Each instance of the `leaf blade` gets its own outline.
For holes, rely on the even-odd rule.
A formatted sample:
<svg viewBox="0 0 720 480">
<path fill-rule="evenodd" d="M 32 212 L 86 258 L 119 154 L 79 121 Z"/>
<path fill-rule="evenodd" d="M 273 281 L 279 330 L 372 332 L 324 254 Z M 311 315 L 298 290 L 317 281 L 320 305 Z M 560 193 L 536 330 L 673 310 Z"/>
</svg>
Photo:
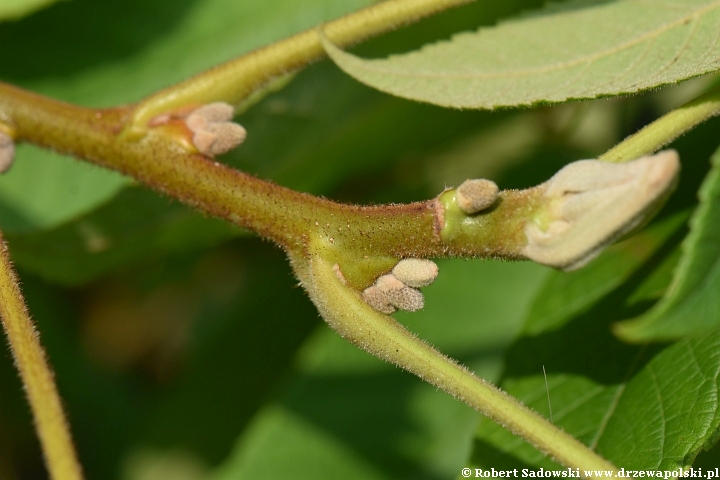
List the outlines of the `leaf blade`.
<svg viewBox="0 0 720 480">
<path fill-rule="evenodd" d="M 36 11 L 49 6 L 56 2 L 58 0 L 4 0 L 0 6 L 0 21 L 9 20 L 14 20 L 30 14 Z"/>
<path fill-rule="evenodd" d="M 511 361 L 503 385 L 507 392 L 519 398 L 530 407 L 549 417 L 548 398 L 541 367 L 548 367 L 548 383 L 555 423 L 582 441 L 619 467 L 627 469 L 650 469 L 671 470 L 688 467 L 700 451 L 711 446 L 720 426 L 720 411 L 717 404 L 719 361 L 716 350 L 720 344 L 720 331 L 716 330 L 707 335 L 686 339 L 657 353 L 642 347 L 629 347 L 611 339 L 607 332 L 598 334 L 595 338 L 602 337 L 585 355 L 601 354 L 600 359 L 578 359 L 577 352 L 562 351 L 562 345 L 570 341 L 578 342 L 578 329 L 572 327 L 538 342 L 526 336 L 511 349 Z M 509 433 L 482 419 L 478 431 L 473 462 L 477 467 L 504 467 L 517 468 L 526 467 L 556 469 L 560 467 L 519 439 L 513 439 Z M 594 373 L 583 366 L 577 368 L 572 364 L 593 362 L 597 363 Z M 610 375 L 600 371 L 605 362 L 612 362 Z M 609 356 L 599 353 L 604 349 L 613 350 Z M 549 339 L 551 344 L 540 344 Z"/>
<path fill-rule="evenodd" d="M 625 340 L 636 342 L 659 341 L 677 339 L 686 335 L 699 333 L 716 328 L 720 323 L 720 301 L 715 293 L 720 285 L 720 244 L 716 241 L 720 230 L 720 205 L 720 149 L 711 157 L 712 169 L 699 190 L 700 204 L 690 221 L 690 233 L 682 244 L 683 255 L 673 275 L 673 282 L 659 303 L 648 312 L 639 317 L 619 323 L 614 326 L 615 333 Z"/>
<path fill-rule="evenodd" d="M 720 65 L 717 33 L 720 20 L 720 3 L 715 0 L 675 1 L 653 4 L 639 0 L 613 2 L 593 2 L 588 5 L 571 3 L 572 9 L 545 11 L 545 15 L 528 16 L 490 28 L 456 35 L 450 40 L 428 45 L 417 51 L 377 60 L 365 60 L 341 50 L 321 34 L 322 45 L 336 64 L 347 73 L 367 85 L 393 95 L 448 107 L 485 109 L 556 102 L 630 93 L 680 81 L 717 70 Z"/>
</svg>

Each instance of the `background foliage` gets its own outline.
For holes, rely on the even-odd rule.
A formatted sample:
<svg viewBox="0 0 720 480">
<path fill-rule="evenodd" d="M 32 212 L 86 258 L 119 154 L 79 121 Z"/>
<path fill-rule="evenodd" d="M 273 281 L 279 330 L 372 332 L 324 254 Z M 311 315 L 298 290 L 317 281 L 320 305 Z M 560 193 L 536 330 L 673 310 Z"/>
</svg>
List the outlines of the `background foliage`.
<svg viewBox="0 0 720 480">
<path fill-rule="evenodd" d="M 294 279 L 280 251 L 254 237 L 154 194 L 115 174 L 24 145 L 11 172 L 0 179 L 0 228 L 6 232 L 28 301 L 53 364 L 88 478 L 157 479 L 292 478 L 455 478 L 463 466 L 550 466 L 549 461 L 445 394 L 347 344 L 324 325 Z M 621 466 L 651 468 L 684 464 L 712 440 L 718 426 L 717 409 L 708 399 L 717 394 L 718 317 L 708 300 L 690 307 L 707 321 L 680 332 L 678 344 L 629 345 L 612 336 L 613 324 L 647 313 L 678 325 L 651 309 L 667 289 L 682 253 L 695 252 L 706 269 L 715 252 L 681 245 L 717 140 L 718 121 L 709 121 L 675 143 L 683 160 L 682 183 L 658 218 L 644 233 L 614 247 L 585 269 L 566 275 L 529 263 L 443 260 L 439 280 L 426 291 L 426 310 L 396 317 L 432 344 L 549 416 L 542 366 L 547 370 L 554 420 Z M 629 134 L 705 89 L 712 77 L 638 96 L 523 110 L 484 112 L 447 110 L 394 98 L 357 83 L 326 61 L 301 72 L 286 88 L 269 96 L 238 119 L 250 132 L 246 143 L 221 161 L 295 189 L 356 203 L 402 202 L 428 198 L 468 177 L 488 177 L 504 188 L 522 188 L 542 182 L 570 160 L 595 157 Z M 72 0 L 0 25 L 0 63 L 0 79 L 77 104 L 100 106 L 131 102 L 223 60 L 371 3 L 365 0 L 226 2 L 219 0 L 88 1 Z M 8 352 L 0 363 L 0 479 L 42 478 L 45 474 L 26 404 Z M 365 58 L 403 52 L 457 31 L 477 28 L 542 5 L 540 0 L 477 2 L 360 46 L 353 52 Z M 707 412 L 706 417 L 693 416 L 692 435 L 656 419 L 679 411 Z M 623 420 L 642 408 L 648 414 L 631 425 L 647 427 L 623 430 Z M 695 464 L 711 466 L 718 451 L 702 454 Z M 708 211 L 695 224 L 710 225 L 714 211 Z M 714 183 L 705 183 L 705 198 L 716 196 Z M 673 449 L 657 449 L 657 438 Z M 712 230 L 694 236 L 714 238 Z"/>
</svg>

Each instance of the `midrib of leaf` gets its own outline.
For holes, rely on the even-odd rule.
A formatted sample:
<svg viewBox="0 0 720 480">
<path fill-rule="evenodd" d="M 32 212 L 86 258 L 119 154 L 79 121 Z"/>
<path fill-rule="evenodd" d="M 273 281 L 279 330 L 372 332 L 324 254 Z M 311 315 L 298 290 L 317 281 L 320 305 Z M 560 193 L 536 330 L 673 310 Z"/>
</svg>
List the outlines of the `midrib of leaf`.
<svg viewBox="0 0 720 480">
<path fill-rule="evenodd" d="M 661 429 L 662 427 L 661 443 L 659 447 L 661 452 L 661 457 L 664 458 L 665 454 L 666 433 L 667 427 L 667 421 L 665 413 L 665 408 L 663 400 L 663 397 L 660 386 L 658 382 L 657 376 L 653 370 L 652 365 L 648 365 L 647 370 L 652 382 L 655 392 L 659 406 L 659 409 L 662 416 Z"/>
<path fill-rule="evenodd" d="M 637 367 L 647 349 L 642 347 L 635 356 L 629 367 L 625 378 L 622 383 L 617 386 L 618 390 L 615 395 L 610 405 L 608 406 L 607 411 L 600 424 L 595 436 L 590 444 L 590 448 L 594 450 L 597 446 L 606 430 L 608 423 L 615 412 L 625 391 L 627 384 L 631 379 L 633 374 L 637 372 Z"/>
</svg>

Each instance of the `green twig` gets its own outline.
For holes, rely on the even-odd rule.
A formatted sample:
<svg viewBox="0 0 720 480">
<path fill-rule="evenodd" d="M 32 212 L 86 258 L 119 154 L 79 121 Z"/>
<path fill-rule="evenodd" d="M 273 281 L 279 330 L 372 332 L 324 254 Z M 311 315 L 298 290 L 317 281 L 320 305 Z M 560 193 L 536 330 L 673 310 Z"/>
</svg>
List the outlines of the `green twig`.
<svg viewBox="0 0 720 480">
<path fill-rule="evenodd" d="M 147 122 L 157 115 L 193 104 L 204 104 L 221 101 L 236 105 L 240 104 L 254 93 L 291 74 L 310 63 L 326 56 L 315 29 L 311 29 L 254 51 L 209 70 L 151 96 L 139 104 L 133 115 L 132 124 L 133 133 L 141 134 L 147 130 Z M 451 8 L 468 3 L 475 0 L 388 0 L 330 22 L 324 26 L 324 32 L 335 44 L 345 47 Z"/>
<path fill-rule="evenodd" d="M 53 374 L 48 364 L 37 333 L 30 318 L 8 255 L 6 244 L 0 235 L 0 315 L 18 371 L 22 380 L 35 421 L 36 428 L 51 478 L 57 480 L 81 480 L 83 477 L 55 383 Z"/>
<path fill-rule="evenodd" d="M 610 162 L 626 162 L 657 151 L 691 129 L 712 117 L 720 114 L 720 85 L 697 98 L 674 110 L 648 125 L 606 152 L 598 158 Z"/>
<path fill-rule="evenodd" d="M 148 120 L 176 109 L 220 100 L 238 104 L 279 78 L 325 55 L 314 29 L 238 58 L 150 97 L 135 107 L 100 110 L 79 108 L 0 84 L 0 112 L 16 138 L 71 154 L 131 176 L 157 190 L 211 214 L 253 230 L 283 246 L 289 253 L 295 270 L 325 319 L 344 337 L 377 356 L 393 362 L 445 390 L 509 428 L 566 465 L 583 469 L 614 470 L 613 466 L 567 434 L 415 337 L 390 317 L 377 313 L 361 300 L 358 292 L 401 257 L 486 256 L 520 259 L 525 241 L 524 227 L 536 211 L 543 189 L 503 192 L 494 208 L 476 215 L 461 214 L 453 206 L 453 191 L 445 192 L 441 198 L 412 204 L 365 207 L 345 205 L 299 193 L 230 169 L 185 147 L 183 133 L 168 126 L 148 128 Z M 390 0 L 326 25 L 323 31 L 338 45 L 346 45 L 464 2 L 468 0 Z M 609 161 L 629 160 L 655 150 L 719 110 L 718 93 L 706 95 L 650 125 L 601 157 Z M 341 282 L 336 271 L 341 271 L 347 284 Z"/>
<path fill-rule="evenodd" d="M 479 378 L 411 333 L 391 317 L 378 313 L 361 300 L 357 292 L 341 284 L 331 263 L 323 258 L 323 247 L 321 246 L 311 253 L 309 258 L 291 254 L 292 263 L 303 285 L 326 321 L 343 337 L 372 354 L 399 366 L 447 392 L 526 440 L 567 467 L 591 470 L 616 471 L 616 467 L 583 444 L 493 385 Z"/>
<path fill-rule="evenodd" d="M 0 83 L 0 109 L 12 122 L 16 138 L 79 157 L 130 176 L 157 190 L 205 212 L 253 230 L 290 250 L 305 243 L 308 232 L 316 231 L 344 251 L 355 251 L 358 255 L 415 256 L 490 256 L 519 259 L 522 239 L 522 225 L 527 216 L 529 199 L 527 191 L 505 191 L 498 206 L 487 214 L 455 221 L 477 226 L 472 234 L 451 242 L 445 242 L 439 237 L 441 211 L 434 200 L 405 205 L 389 205 L 369 207 L 346 205 L 294 191 L 240 172 L 198 154 L 191 153 L 179 146 L 175 138 L 156 128 L 152 129 L 139 141 L 130 140 L 119 134 L 132 112 L 129 108 L 94 110 L 69 105 Z"/>
</svg>

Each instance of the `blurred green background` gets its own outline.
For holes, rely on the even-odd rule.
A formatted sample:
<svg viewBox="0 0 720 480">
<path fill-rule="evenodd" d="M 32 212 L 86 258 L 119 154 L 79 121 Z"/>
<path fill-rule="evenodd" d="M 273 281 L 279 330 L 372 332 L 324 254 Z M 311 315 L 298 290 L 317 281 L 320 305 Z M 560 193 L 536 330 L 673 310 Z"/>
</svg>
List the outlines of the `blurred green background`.
<svg viewBox="0 0 720 480">
<path fill-rule="evenodd" d="M 294 279 L 282 252 L 262 240 L 155 194 L 121 176 L 29 145 L 20 145 L 13 169 L 0 180 L 0 227 L 6 234 L 30 308 L 54 368 L 88 479 L 149 480 L 158 479 L 455 479 L 471 454 L 478 417 L 474 411 L 414 377 L 347 344 L 326 327 Z M 701 79 L 646 95 L 525 110 L 489 112 L 455 111 L 404 101 L 367 89 L 324 60 L 303 71 L 284 89 L 269 96 L 237 119 L 250 132 L 246 143 L 220 161 L 291 188 L 352 203 L 404 202 L 429 198 L 469 177 L 490 177 L 503 188 L 522 188 L 542 182 L 568 161 L 597 156 L 625 136 L 701 91 L 712 80 Z M 69 102 L 96 107 L 128 103 L 229 58 L 372 3 L 367 0 L 276 0 L 233 2 L 221 0 L 65 0 L 19 19 L 7 18 L 0 25 L 0 79 Z M 441 260 L 439 281 L 425 291 L 427 308 L 417 314 L 397 314 L 399 320 L 438 348 L 492 381 L 501 375 L 504 351 L 514 339 L 550 270 L 530 263 Z M 28 410 L 8 349 L 0 358 L 0 480 L 46 478 Z M 405 51 L 460 30 L 473 29 L 544 4 L 539 0 L 515 0 L 504 2 L 478 2 L 360 45 L 355 51 L 367 57 Z M 661 217 L 687 209 L 696 202 L 695 191 L 706 171 L 717 120 L 698 129 L 679 143 L 684 160 L 682 184 Z"/>
</svg>

